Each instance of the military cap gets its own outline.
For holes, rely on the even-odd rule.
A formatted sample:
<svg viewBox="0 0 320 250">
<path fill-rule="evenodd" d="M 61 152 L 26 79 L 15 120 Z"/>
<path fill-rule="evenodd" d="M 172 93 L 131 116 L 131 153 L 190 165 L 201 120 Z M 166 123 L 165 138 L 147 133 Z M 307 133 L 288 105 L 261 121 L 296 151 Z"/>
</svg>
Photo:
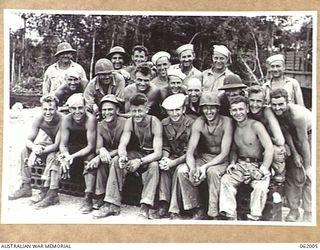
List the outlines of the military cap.
<svg viewBox="0 0 320 250">
<path fill-rule="evenodd" d="M 70 44 L 66 42 L 61 42 L 63 43 L 58 44 L 57 48 L 57 52 L 55 53 L 55 57 L 56 56 L 62 53 L 67 52 L 76 52 L 76 50 L 72 48 Z"/>
<path fill-rule="evenodd" d="M 235 74 L 230 74 L 225 77 L 223 84 L 223 86 L 219 88 L 219 90 L 223 90 L 239 88 L 247 88 L 247 85 L 243 84 L 242 80 L 241 80 L 240 76 L 239 76 Z"/>
<path fill-rule="evenodd" d="M 179 56 L 183 51 L 188 50 L 194 51 L 194 45 L 192 44 L 185 44 L 181 46 L 176 49 L 176 52 Z"/>
<path fill-rule="evenodd" d="M 280 54 L 275 54 L 277 55 L 273 55 L 267 58 L 266 62 L 268 63 L 266 64 L 270 64 L 275 61 L 280 61 L 285 62 L 285 58 L 284 55 Z"/>
<path fill-rule="evenodd" d="M 180 71 L 182 70 L 176 69 L 169 69 L 167 70 L 167 74 L 168 78 L 170 76 L 175 76 L 179 77 L 182 81 L 186 78 L 186 75 L 185 74 Z"/>
<path fill-rule="evenodd" d="M 163 106 L 166 110 L 170 110 L 179 108 L 183 106 L 185 101 L 186 97 L 184 94 L 180 93 L 178 94 L 171 95 L 165 99 L 162 103 L 162 108 Z"/>
<path fill-rule="evenodd" d="M 126 60 L 128 59 L 128 55 L 125 51 L 123 47 L 119 46 L 114 46 L 116 47 L 112 47 L 106 57 L 106 58 L 110 60 L 112 58 L 113 54 L 117 53 L 121 54 L 124 58 Z"/>
<path fill-rule="evenodd" d="M 203 92 L 200 99 L 199 106 L 208 105 L 220 106 L 220 100 L 218 95 L 218 91 L 205 91 L 207 92 Z"/>
<path fill-rule="evenodd" d="M 100 101 L 100 106 L 105 102 L 110 102 L 115 104 L 119 106 L 120 104 L 120 102 L 115 95 L 111 94 L 107 94 L 109 95 L 105 95 Z"/>
<path fill-rule="evenodd" d="M 151 60 L 154 65 L 156 65 L 157 60 L 162 57 L 167 57 L 169 61 L 171 57 L 171 56 L 168 52 L 162 51 L 160 51 L 158 52 L 152 56 Z"/>
<path fill-rule="evenodd" d="M 230 51 L 226 46 L 222 45 L 213 45 L 213 52 L 218 52 L 222 54 L 228 58 L 231 56 L 231 52 Z"/>
</svg>

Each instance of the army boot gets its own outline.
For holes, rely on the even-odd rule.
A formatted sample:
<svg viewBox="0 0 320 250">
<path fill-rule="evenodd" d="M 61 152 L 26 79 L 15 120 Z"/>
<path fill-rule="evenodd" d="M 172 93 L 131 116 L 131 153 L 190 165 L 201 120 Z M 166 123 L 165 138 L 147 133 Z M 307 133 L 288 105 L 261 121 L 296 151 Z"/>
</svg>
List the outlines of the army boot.
<svg viewBox="0 0 320 250">
<path fill-rule="evenodd" d="M 9 195 L 8 199 L 10 200 L 14 200 L 25 197 L 31 197 L 32 195 L 32 191 L 31 184 L 29 183 L 23 183 L 20 188 L 11 195 Z"/>
</svg>

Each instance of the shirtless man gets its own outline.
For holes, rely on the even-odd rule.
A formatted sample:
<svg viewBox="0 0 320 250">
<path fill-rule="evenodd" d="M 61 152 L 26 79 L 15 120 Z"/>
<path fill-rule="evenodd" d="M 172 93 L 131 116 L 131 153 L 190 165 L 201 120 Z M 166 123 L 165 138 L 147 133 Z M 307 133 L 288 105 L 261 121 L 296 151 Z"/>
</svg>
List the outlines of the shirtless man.
<svg viewBox="0 0 320 250">
<path fill-rule="evenodd" d="M 91 168 L 84 162 L 93 158 L 93 154 L 96 140 L 96 118 L 85 110 L 85 101 L 83 96 L 80 92 L 71 96 L 67 101 L 70 113 L 63 118 L 60 129 L 61 135 L 61 139 L 59 147 L 60 153 L 56 161 L 49 167 L 51 168 L 44 170 L 47 172 L 50 179 L 50 188 L 45 198 L 40 202 L 35 205 L 36 209 L 44 208 L 59 202 L 58 190 L 59 186 L 59 181 L 61 178 L 65 179 L 72 178 L 75 172 L 77 172 L 76 168 L 82 165 L 84 166 L 83 174 L 86 186 L 85 193 L 85 199 L 80 209 L 81 213 L 89 213 L 92 209 L 92 195 L 94 191 L 96 175 L 96 168 Z"/>
<path fill-rule="evenodd" d="M 167 71 L 170 66 L 171 65 L 170 60 L 171 55 L 167 52 L 163 51 L 160 51 L 153 55 L 151 60 L 152 62 L 155 66 L 157 70 L 157 74 L 159 75 L 153 79 L 152 79 L 151 83 L 155 85 L 160 89 L 168 86 L 168 78 Z"/>
<path fill-rule="evenodd" d="M 186 77 L 181 71 L 174 69 L 169 69 L 167 72 L 168 79 L 167 86 L 164 87 L 160 89 L 161 95 L 162 100 L 166 99 L 168 96 L 180 93 L 185 94 L 186 94 L 186 87 L 184 84 L 184 80 Z"/>
<path fill-rule="evenodd" d="M 163 132 L 163 151 L 161 160 L 159 162 L 160 171 L 159 194 L 159 207 L 156 213 L 151 216 L 152 219 L 158 219 L 167 216 L 171 195 L 172 178 L 177 166 L 185 162 L 185 155 L 191 132 L 191 127 L 194 121 L 191 117 L 185 115 L 185 100 L 186 96 L 182 94 L 175 94 L 168 97 L 163 101 L 162 105 L 166 111 L 169 117 L 162 120 Z M 177 185 L 177 182 L 172 185 Z"/>
<path fill-rule="evenodd" d="M 46 162 L 47 167 L 55 157 L 55 154 L 58 149 L 60 136 L 58 132 L 61 121 L 64 115 L 58 112 L 57 113 L 58 103 L 58 99 L 52 95 L 47 95 L 40 98 L 42 115 L 38 115 L 33 122 L 31 129 L 27 137 L 26 145 L 21 152 L 18 164 L 19 164 L 19 168 L 22 179 L 22 184 L 20 188 L 11 195 L 9 196 L 9 200 L 19 199 L 19 198 L 32 196 L 31 181 L 31 167 L 35 165 L 39 159 Z M 43 197 L 49 188 L 41 188 L 41 197 Z M 29 157 L 28 164 L 25 162 Z"/>
<path fill-rule="evenodd" d="M 248 117 L 260 121 L 264 125 L 268 132 L 270 136 L 274 146 L 274 156 L 273 161 L 271 166 L 275 173 L 275 175 L 271 178 L 278 182 L 284 182 L 285 178 L 285 160 L 286 150 L 284 146 L 285 140 L 283 135 L 278 121 L 271 108 L 266 106 L 265 105 L 265 93 L 264 89 L 260 86 L 251 86 L 248 90 L 249 113 Z"/>
<path fill-rule="evenodd" d="M 179 200 L 182 198 L 183 209 L 187 210 L 194 209 L 193 219 L 204 219 L 204 211 L 202 202 L 200 198 L 199 190 L 197 186 L 207 178 L 209 189 L 209 204 L 208 215 L 216 220 L 219 214 L 218 206 L 218 202 L 220 183 L 220 177 L 224 174 L 228 164 L 227 157 L 229 153 L 232 141 L 232 120 L 227 117 L 219 115 L 218 111 L 220 104 L 217 92 L 206 92 L 201 95 L 200 105 L 203 115 L 194 122 L 186 154 L 186 163 L 177 169 L 177 176 L 181 191 L 181 197 L 179 197 L 178 187 L 173 187 L 171 203 L 169 212 L 176 214 L 180 213 Z M 198 156 L 196 153 L 197 149 L 199 152 Z"/>
<path fill-rule="evenodd" d="M 312 206 L 311 187 L 311 178 L 312 180 L 311 171 L 311 140 L 312 118 L 312 114 L 310 110 L 300 105 L 289 103 L 288 92 L 284 89 L 277 89 L 270 92 L 271 102 L 271 107 L 278 119 L 280 124 L 283 128 L 284 135 L 291 151 L 291 156 L 289 159 L 290 164 L 287 164 L 287 168 L 285 190 L 290 210 L 289 214 L 286 216 L 285 220 L 291 222 L 297 221 L 300 217 L 299 208 L 301 197 L 303 202 L 302 207 L 304 210 L 303 221 L 310 222 L 312 214 L 311 211 Z M 297 172 L 303 170 L 304 167 L 306 178 L 305 182 L 301 184 L 297 179 Z"/>
<path fill-rule="evenodd" d="M 118 148 L 121 136 L 125 125 L 126 119 L 118 116 L 119 110 L 121 104 L 114 95 L 110 94 L 103 97 L 100 103 L 100 111 L 102 115 L 103 120 L 100 122 L 98 122 L 97 129 L 97 135 L 96 152 L 97 156 L 88 163 L 88 167 L 93 169 L 97 168 L 97 172 L 95 193 L 98 198 L 96 203 L 93 206 L 94 210 L 102 206 L 105 195 L 105 191 L 106 187 L 109 169 L 113 158 L 118 154 Z"/>
<path fill-rule="evenodd" d="M 158 163 L 162 154 L 162 128 L 161 123 L 157 118 L 147 114 L 148 106 L 148 102 L 147 98 L 144 94 L 138 93 L 132 96 L 130 100 L 130 111 L 132 116 L 127 121 L 125 125 L 118 149 L 118 155 L 112 161 L 106 189 L 105 204 L 92 216 L 95 218 L 101 218 L 112 215 L 119 215 L 122 195 L 121 194 L 126 174 L 130 172 L 141 175 L 143 187 L 140 202 L 141 206 L 139 214 L 140 218 L 149 219 L 149 210 L 153 205 L 157 187 L 159 180 L 159 168 Z"/>
<path fill-rule="evenodd" d="M 230 164 L 227 168 L 226 173 L 221 179 L 220 198 L 220 213 L 227 219 L 236 219 L 236 199 L 237 187 L 242 183 L 249 183 L 253 189 L 250 196 L 250 214 L 247 215 L 248 219 L 256 221 L 261 219 L 262 214 L 267 198 L 268 188 L 270 180 L 270 173 L 269 169 L 273 158 L 273 147 L 271 139 L 262 123 L 251 119 L 247 115 L 249 109 L 246 97 L 238 96 L 230 100 L 230 113 L 236 123 L 236 127 L 234 133 L 234 141 L 231 153 L 231 159 Z"/>
<path fill-rule="evenodd" d="M 150 82 L 152 74 L 151 70 L 149 66 L 145 64 L 140 64 L 137 68 L 135 74 L 135 83 L 129 85 L 124 89 L 125 107 L 125 111 L 126 113 L 130 111 L 130 98 L 137 93 L 141 93 L 147 96 L 148 101 L 147 106 L 148 104 L 148 114 L 158 117 L 161 113 L 160 104 L 160 89 Z"/>
</svg>

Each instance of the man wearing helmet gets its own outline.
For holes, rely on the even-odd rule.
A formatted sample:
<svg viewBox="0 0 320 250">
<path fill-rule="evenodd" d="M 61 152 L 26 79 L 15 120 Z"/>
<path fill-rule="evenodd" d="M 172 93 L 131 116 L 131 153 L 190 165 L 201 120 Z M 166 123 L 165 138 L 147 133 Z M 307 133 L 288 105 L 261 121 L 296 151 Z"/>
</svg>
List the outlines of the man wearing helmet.
<svg viewBox="0 0 320 250">
<path fill-rule="evenodd" d="M 122 103 L 124 100 L 124 91 L 125 81 L 122 75 L 114 71 L 113 65 L 110 60 L 106 59 L 107 58 L 102 58 L 97 61 L 95 65 L 95 76 L 89 83 L 84 92 L 84 97 L 86 102 L 86 106 L 89 111 L 93 113 L 97 116 L 100 116 L 99 105 L 100 102 L 103 97 L 108 94 L 114 94 Z"/>
<path fill-rule="evenodd" d="M 48 67 L 44 75 L 43 85 L 42 87 L 43 91 L 43 95 L 46 95 L 57 90 L 59 86 L 64 85 L 66 82 L 65 76 L 69 69 L 75 69 L 78 73 L 80 75 L 81 83 L 83 89 L 85 88 L 88 82 L 84 69 L 81 65 L 72 61 L 72 55 L 77 51 L 72 48 L 70 44 L 66 42 L 61 42 L 57 47 L 57 51 L 55 55 L 58 59 L 58 61 Z"/>
<path fill-rule="evenodd" d="M 186 154 L 186 164 L 180 167 L 177 171 L 177 175 L 179 186 L 180 192 L 172 192 L 172 197 L 169 212 L 177 215 L 180 211 L 179 202 L 182 198 L 183 209 L 188 210 L 193 209 L 193 219 L 204 219 L 204 205 L 200 195 L 199 188 L 200 183 L 206 179 L 209 187 L 209 202 L 208 215 L 214 219 L 218 217 L 218 200 L 220 184 L 220 177 L 223 175 L 228 164 L 227 157 L 229 153 L 232 141 L 232 136 L 233 128 L 231 118 L 222 116 L 218 113 L 220 104 L 217 91 L 212 92 L 204 92 L 201 97 L 200 104 L 202 115 L 194 122 Z"/>
</svg>

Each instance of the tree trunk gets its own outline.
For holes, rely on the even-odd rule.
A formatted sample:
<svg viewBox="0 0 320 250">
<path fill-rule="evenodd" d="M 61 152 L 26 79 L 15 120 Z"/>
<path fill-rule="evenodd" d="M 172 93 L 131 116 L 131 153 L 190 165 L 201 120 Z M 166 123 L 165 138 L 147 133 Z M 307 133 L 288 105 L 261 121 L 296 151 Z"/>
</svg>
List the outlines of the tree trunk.
<svg viewBox="0 0 320 250">
<path fill-rule="evenodd" d="M 94 25 L 93 37 L 92 42 L 92 55 L 90 65 L 90 76 L 89 74 L 90 81 L 93 77 L 93 71 L 94 65 L 95 51 L 95 47 L 96 33 L 96 29 Z"/>
</svg>

